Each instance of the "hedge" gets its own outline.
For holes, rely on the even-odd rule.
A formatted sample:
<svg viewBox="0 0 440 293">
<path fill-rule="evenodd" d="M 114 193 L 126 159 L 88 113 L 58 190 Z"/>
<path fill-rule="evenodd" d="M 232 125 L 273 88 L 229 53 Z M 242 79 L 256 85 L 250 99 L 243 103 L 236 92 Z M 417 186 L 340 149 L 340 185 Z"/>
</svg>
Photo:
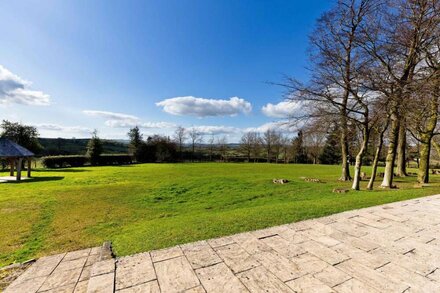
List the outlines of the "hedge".
<svg viewBox="0 0 440 293">
<path fill-rule="evenodd" d="M 73 167 L 79 167 L 84 166 L 88 159 L 84 156 L 76 155 L 70 155 L 68 156 L 51 156 L 43 157 L 42 156 L 41 161 L 43 165 L 44 166 L 48 168 L 54 168 Z"/>
<path fill-rule="evenodd" d="M 133 160 L 132 156 L 128 155 L 113 155 L 109 154 L 111 155 L 102 155 L 100 156 L 98 161 L 99 165 L 121 165 L 130 164 L 134 161 Z"/>
<path fill-rule="evenodd" d="M 89 163 L 89 158 L 84 155 L 67 155 L 63 156 L 52 156 L 42 157 L 41 160 L 42 164 L 47 168 L 54 168 L 77 167 L 81 167 Z M 101 155 L 99 158 L 99 165 L 115 165 L 132 164 L 132 156 L 123 154 L 125 155 Z"/>
</svg>

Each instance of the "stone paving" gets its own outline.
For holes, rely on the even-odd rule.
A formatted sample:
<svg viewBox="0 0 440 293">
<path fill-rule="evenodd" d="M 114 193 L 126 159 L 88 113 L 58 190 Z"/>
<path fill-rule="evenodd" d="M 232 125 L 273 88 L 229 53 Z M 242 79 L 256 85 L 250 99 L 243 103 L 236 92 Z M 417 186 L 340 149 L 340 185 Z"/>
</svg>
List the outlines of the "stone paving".
<svg viewBox="0 0 440 293">
<path fill-rule="evenodd" d="M 428 197 L 346 212 L 322 218 L 304 221 L 236 235 L 181 245 L 166 249 L 147 252 L 115 259 L 99 260 L 100 247 L 41 258 L 7 288 L 5 292 L 192 292 L 377 292 L 440 292 L 440 195 Z"/>
</svg>

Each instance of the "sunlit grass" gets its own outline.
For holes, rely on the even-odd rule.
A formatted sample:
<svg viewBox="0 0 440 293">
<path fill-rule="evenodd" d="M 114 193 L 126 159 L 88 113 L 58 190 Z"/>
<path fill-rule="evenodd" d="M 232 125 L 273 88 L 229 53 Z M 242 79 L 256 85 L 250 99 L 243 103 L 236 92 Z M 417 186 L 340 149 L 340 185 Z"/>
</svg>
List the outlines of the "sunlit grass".
<svg viewBox="0 0 440 293">
<path fill-rule="evenodd" d="M 58 170 L 39 170 L 34 172 L 35 180 L 18 183 L 0 184 L 0 266 L 48 254 L 102 244 L 106 240 L 112 241 L 117 255 L 125 255 L 172 245 L 276 225 L 353 209 L 432 194 L 440 193 L 440 176 L 433 177 L 431 187 L 414 188 L 415 176 L 396 180 L 398 190 L 352 191 L 346 194 L 331 193 L 334 187 L 349 187 L 350 183 L 342 183 L 337 181 L 340 170 L 339 166 L 201 163 L 197 164 L 150 164 L 114 167 L 93 167 Z M 272 183 L 272 178 L 285 178 L 293 181 L 289 184 L 277 185 Z M 324 183 L 311 183 L 300 180 L 301 176 L 319 178 Z"/>
</svg>

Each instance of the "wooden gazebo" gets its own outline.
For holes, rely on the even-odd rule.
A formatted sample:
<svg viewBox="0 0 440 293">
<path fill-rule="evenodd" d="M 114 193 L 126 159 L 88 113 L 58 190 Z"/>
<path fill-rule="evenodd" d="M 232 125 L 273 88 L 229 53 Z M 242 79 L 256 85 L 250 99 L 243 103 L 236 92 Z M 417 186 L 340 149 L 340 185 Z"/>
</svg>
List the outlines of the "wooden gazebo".
<svg viewBox="0 0 440 293">
<path fill-rule="evenodd" d="M 11 180 L 16 170 L 16 180 L 19 181 L 21 180 L 21 175 L 23 163 L 25 159 L 27 162 L 27 177 L 30 178 L 31 176 L 31 161 L 34 154 L 30 151 L 14 142 L 8 139 L 4 138 L 0 138 L 0 159 L 5 159 L 9 162 L 10 168 L 10 172 Z"/>
</svg>

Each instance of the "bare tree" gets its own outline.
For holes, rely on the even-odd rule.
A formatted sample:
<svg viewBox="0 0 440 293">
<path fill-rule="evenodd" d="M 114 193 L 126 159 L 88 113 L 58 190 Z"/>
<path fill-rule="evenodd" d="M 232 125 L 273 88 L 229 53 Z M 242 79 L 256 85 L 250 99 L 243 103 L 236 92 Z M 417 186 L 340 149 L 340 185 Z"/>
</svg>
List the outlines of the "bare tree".
<svg viewBox="0 0 440 293">
<path fill-rule="evenodd" d="M 283 160 L 286 165 L 290 160 L 289 154 L 289 150 L 291 146 L 290 141 L 291 143 L 291 138 L 286 135 L 282 135 L 280 141 L 281 147 L 281 151 L 283 155 Z"/>
<path fill-rule="evenodd" d="M 303 129 L 304 137 L 304 143 L 308 150 L 308 152 L 312 158 L 314 164 L 318 164 L 318 158 L 322 152 L 324 144 L 329 128 L 329 126 L 333 124 L 321 119 L 317 119 L 308 125 Z"/>
<path fill-rule="evenodd" d="M 195 149 L 196 145 L 202 142 L 202 135 L 198 130 L 197 128 L 193 127 L 189 130 L 188 136 L 189 135 L 191 143 L 192 156 L 192 160 L 194 160 Z"/>
<path fill-rule="evenodd" d="M 398 139 L 397 148 L 396 167 L 396 175 L 400 177 L 405 177 L 409 174 L 407 174 L 406 165 L 406 159 L 407 137 L 407 129 L 405 115 L 403 115 L 399 128 Z"/>
<path fill-rule="evenodd" d="M 182 151 L 183 145 L 185 142 L 187 138 L 187 133 L 185 128 L 181 126 L 178 126 L 174 134 L 174 139 L 175 141 L 178 145 L 180 157 L 182 156 Z"/>
<path fill-rule="evenodd" d="M 273 150 L 277 135 L 275 130 L 269 129 L 265 131 L 263 135 L 263 141 L 266 154 L 267 162 L 270 163 L 273 154 Z"/>
<path fill-rule="evenodd" d="M 252 147 L 251 154 L 254 160 L 255 163 L 261 155 L 263 142 L 258 132 L 253 132 L 252 139 Z"/>
<path fill-rule="evenodd" d="M 404 113 L 408 106 L 409 96 L 414 82 L 417 78 L 418 67 L 424 62 L 421 53 L 431 46 L 433 39 L 438 31 L 438 9 L 439 1 L 423 0 L 418 1 L 396 0 L 389 5 L 377 10 L 377 15 L 368 19 L 368 25 L 364 26 L 362 31 L 363 37 L 359 44 L 371 58 L 369 66 L 371 84 L 370 88 L 383 94 L 388 101 L 387 108 L 391 120 L 390 125 L 384 178 L 381 187 L 392 187 L 399 134 Z"/>
<path fill-rule="evenodd" d="M 361 78 L 360 73 L 365 65 L 365 60 L 361 58 L 360 49 L 356 42 L 367 17 L 376 8 L 378 0 L 339 0 L 333 9 L 323 14 L 318 21 L 317 26 L 311 37 L 311 46 L 312 78 L 306 86 L 294 79 L 289 79 L 286 86 L 289 90 L 289 98 L 293 101 L 299 102 L 308 109 L 306 113 L 294 118 L 303 120 L 312 118 L 325 117 L 332 121 L 337 121 L 340 132 L 340 140 L 342 159 L 341 181 L 351 180 L 349 165 L 349 147 L 348 132 L 349 120 L 359 116 L 365 117 L 365 107 L 359 104 L 358 98 L 363 96 L 360 86 Z M 362 148 L 362 154 L 367 148 Z"/>
<path fill-rule="evenodd" d="M 367 187 L 368 190 L 373 190 L 373 186 L 377 175 L 377 169 L 382 149 L 384 140 L 384 135 L 387 130 L 389 122 L 389 120 L 387 116 L 384 120 L 383 118 L 382 121 L 378 121 L 378 122 L 374 128 L 373 126 L 373 130 L 377 136 L 377 143 L 374 157 L 372 165 L 372 170 L 370 179 L 368 184 Z"/>
<path fill-rule="evenodd" d="M 227 137 L 225 136 L 223 136 L 217 139 L 217 144 L 222 160 L 223 161 L 227 161 L 227 153 L 228 149 L 227 142 Z"/>
<path fill-rule="evenodd" d="M 249 163 L 251 159 L 251 155 L 254 142 L 255 132 L 247 132 L 243 134 L 240 141 L 240 149 L 246 156 Z"/>
<path fill-rule="evenodd" d="M 212 161 L 213 154 L 214 150 L 215 139 L 215 135 L 213 134 L 212 134 L 208 141 L 209 148 L 208 146 L 209 152 L 209 160 Z"/>
<path fill-rule="evenodd" d="M 429 183 L 429 170 L 431 149 L 434 136 L 439 134 L 438 123 L 440 99 L 440 53 L 437 52 L 436 58 L 428 58 L 426 64 L 427 66 L 423 72 L 427 77 L 423 79 L 419 79 L 417 88 L 412 88 L 413 90 L 409 103 L 412 110 L 408 116 L 411 122 L 410 130 L 414 138 L 420 143 L 419 154 L 419 164 L 418 181 L 421 183 Z M 422 71 L 419 71 L 419 75 L 422 75 Z"/>
<path fill-rule="evenodd" d="M 283 146 L 282 145 L 283 135 L 279 132 L 275 132 L 275 134 L 273 144 L 273 151 L 275 158 L 275 163 L 278 163 L 279 159 L 282 149 Z"/>
</svg>

